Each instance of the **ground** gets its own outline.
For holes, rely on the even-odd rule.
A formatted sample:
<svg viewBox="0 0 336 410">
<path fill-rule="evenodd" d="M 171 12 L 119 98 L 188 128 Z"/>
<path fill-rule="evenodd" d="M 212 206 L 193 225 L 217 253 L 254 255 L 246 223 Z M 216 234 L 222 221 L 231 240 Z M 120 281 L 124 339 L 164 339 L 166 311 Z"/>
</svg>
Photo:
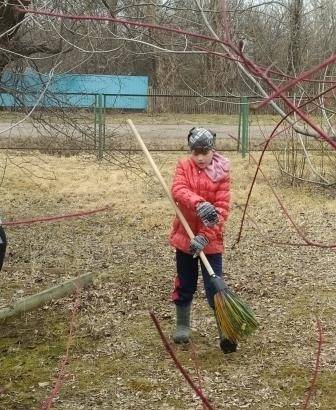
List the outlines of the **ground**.
<svg viewBox="0 0 336 410">
<path fill-rule="evenodd" d="M 40 291 L 87 272 L 94 273 L 94 285 L 77 295 L 61 299 L 24 315 L 1 323 L 1 340 L 0 408 L 11 410 L 37 409 L 50 394 L 68 344 L 72 310 L 77 298 L 79 308 L 75 315 L 76 327 L 58 394 L 53 404 L 55 409 L 195 409 L 203 407 L 168 355 L 150 318 L 149 311 L 154 311 L 168 339 L 174 327 L 174 307 L 169 300 L 174 273 L 174 253 L 167 241 L 173 210 L 155 178 L 141 178 L 105 163 L 96 164 L 94 156 L 58 157 L 41 154 L 16 154 L 7 159 L 6 175 L 0 188 L 2 216 L 5 221 L 34 218 L 43 215 L 56 215 L 110 206 L 109 210 L 86 218 L 8 228 L 8 257 L 1 275 L 2 290 L 0 304 L 4 307 L 23 297 Z M 282 245 L 281 241 L 303 244 L 262 176 L 258 176 L 240 243 L 236 244 L 244 205 L 255 169 L 252 162 L 234 152 L 224 153 L 232 161 L 232 213 L 226 228 L 225 277 L 230 287 L 252 307 L 260 322 L 260 327 L 256 333 L 240 343 L 238 353 L 224 356 L 219 349 L 215 323 L 204 297 L 201 281 L 193 306 L 193 342 L 186 348 L 172 346 L 178 358 L 216 409 L 299 409 L 305 399 L 316 361 L 318 344 L 317 322 L 321 323 L 323 330 L 321 361 L 310 408 L 335 409 L 336 360 L 335 334 L 336 252 L 328 248 Z M 334 230 L 336 205 L 334 192 L 329 189 L 290 186 L 279 174 L 274 156 L 269 152 L 263 163 L 263 171 L 306 238 L 325 244 L 335 243 Z M 178 158 L 186 153 L 153 153 L 168 184 Z M 142 154 L 135 157 L 150 174 Z M 0 163 L 4 165 L 5 157 L 2 153 Z"/>
</svg>

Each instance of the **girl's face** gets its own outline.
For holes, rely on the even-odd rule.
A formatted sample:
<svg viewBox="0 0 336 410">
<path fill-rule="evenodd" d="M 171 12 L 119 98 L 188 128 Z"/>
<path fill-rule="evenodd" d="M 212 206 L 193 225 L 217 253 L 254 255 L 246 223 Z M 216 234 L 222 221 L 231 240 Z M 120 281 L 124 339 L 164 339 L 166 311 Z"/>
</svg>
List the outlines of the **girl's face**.
<svg viewBox="0 0 336 410">
<path fill-rule="evenodd" d="M 205 168 L 209 165 L 211 164 L 214 152 L 212 149 L 196 149 L 191 151 L 191 157 L 194 162 L 200 169 L 204 169 Z"/>
</svg>

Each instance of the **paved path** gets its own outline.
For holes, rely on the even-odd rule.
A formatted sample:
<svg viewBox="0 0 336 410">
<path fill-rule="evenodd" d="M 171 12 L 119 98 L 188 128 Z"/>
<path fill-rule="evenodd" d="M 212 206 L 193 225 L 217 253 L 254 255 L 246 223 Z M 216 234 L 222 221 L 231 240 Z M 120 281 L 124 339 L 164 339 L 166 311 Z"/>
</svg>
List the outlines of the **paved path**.
<svg viewBox="0 0 336 410">
<path fill-rule="evenodd" d="M 167 137 L 165 138 L 174 137 L 186 137 L 189 131 L 193 126 L 193 124 L 147 124 L 142 123 L 138 124 L 135 124 L 140 134 L 144 137 Z M 218 138 L 222 138 L 227 136 L 230 134 L 234 136 L 238 136 L 238 125 L 216 124 L 202 124 L 202 126 L 214 130 L 217 134 Z M 263 137 L 263 135 L 269 135 L 272 131 L 274 127 L 269 125 L 264 126 L 250 125 L 250 135 L 257 138 Z M 128 127 L 120 127 L 119 131 L 122 136 L 128 133 Z M 118 129 L 117 124 L 109 124 L 107 129 Z"/>
<path fill-rule="evenodd" d="M 144 137 L 156 137 L 160 136 L 169 137 L 185 137 L 194 124 L 168 124 L 146 123 L 140 123 L 135 126 Z M 13 124 L 9 122 L 0 122 L 0 137 L 12 135 L 13 136 L 34 136 L 37 132 L 36 128 L 29 122 L 24 122 L 9 130 L 8 130 Z M 238 132 L 238 125 L 216 124 L 202 124 L 202 126 L 212 129 L 217 133 L 218 137 L 222 137 L 226 135 L 231 134 L 236 136 Z M 270 133 L 274 126 L 264 126 L 250 125 L 250 132 L 251 136 L 259 137 L 263 136 L 263 133 Z M 106 128 L 109 130 L 116 130 L 121 136 L 129 133 L 128 126 L 118 124 L 108 123 Z"/>
<path fill-rule="evenodd" d="M 63 132 L 69 136 L 69 140 L 75 138 L 78 143 L 82 137 L 82 133 L 81 129 L 75 130 L 70 126 L 68 128 L 64 125 L 56 126 L 56 130 L 47 126 L 42 126 L 37 123 L 35 127 L 30 121 L 26 121 L 9 130 L 12 124 L 9 122 L 0 122 L 0 137 L 5 145 L 17 146 L 15 140 L 19 138 L 21 147 L 30 146 L 34 139 L 38 137 L 38 145 L 43 145 L 43 135 L 48 136 L 50 141 L 50 137 L 55 137 L 56 143 L 59 135 L 64 139 Z M 169 150 L 182 150 L 187 148 L 187 136 L 194 123 L 186 124 L 162 124 L 148 122 L 144 123 L 135 124 L 139 132 L 149 149 L 156 150 L 166 149 Z M 106 123 L 106 137 L 107 146 L 114 147 L 117 145 L 120 149 L 138 148 L 136 142 L 126 122 L 120 124 Z M 230 136 L 237 138 L 238 134 L 238 124 L 202 124 L 202 126 L 212 129 L 217 132 L 217 145 L 218 149 L 231 149 L 236 147 L 236 143 Z M 273 128 L 271 125 L 264 126 L 250 125 L 250 135 L 251 147 L 257 146 L 263 141 L 265 137 L 269 136 Z M 81 125 L 82 130 L 89 133 L 93 133 L 93 124 L 89 123 Z M 57 128 L 62 128 L 62 133 L 58 135 Z M 92 142 L 94 141 L 89 137 Z"/>
</svg>

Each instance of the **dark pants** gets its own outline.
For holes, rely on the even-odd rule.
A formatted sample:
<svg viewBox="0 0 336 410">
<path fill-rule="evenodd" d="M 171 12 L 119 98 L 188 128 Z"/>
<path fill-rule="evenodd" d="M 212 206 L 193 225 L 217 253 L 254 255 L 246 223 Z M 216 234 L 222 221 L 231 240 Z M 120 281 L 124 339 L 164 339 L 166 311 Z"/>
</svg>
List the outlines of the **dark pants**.
<svg viewBox="0 0 336 410">
<path fill-rule="evenodd" d="M 172 295 L 172 299 L 176 305 L 185 306 L 191 303 L 194 294 L 197 288 L 199 260 L 200 262 L 204 285 L 207 300 L 211 308 L 214 308 L 214 295 L 217 291 L 211 281 L 210 276 L 200 258 L 195 258 L 191 255 L 176 249 L 176 259 L 177 275 L 175 279 L 174 288 Z M 222 256 L 221 252 L 216 254 L 210 254 L 206 255 L 211 266 L 217 276 L 222 276 Z"/>
<path fill-rule="evenodd" d="M 4 259 L 6 250 L 7 242 L 5 232 L 2 226 L 0 224 L 0 271 L 2 268 Z"/>
</svg>

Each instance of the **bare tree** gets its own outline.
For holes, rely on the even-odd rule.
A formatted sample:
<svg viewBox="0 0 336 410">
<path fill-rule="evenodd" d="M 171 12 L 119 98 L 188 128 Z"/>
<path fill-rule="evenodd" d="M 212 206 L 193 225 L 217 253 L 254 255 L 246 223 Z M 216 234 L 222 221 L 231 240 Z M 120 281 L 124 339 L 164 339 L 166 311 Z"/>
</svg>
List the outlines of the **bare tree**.
<svg viewBox="0 0 336 410">
<path fill-rule="evenodd" d="M 36 30 L 31 31 L 32 25 L 31 16 L 27 16 L 23 11 L 18 11 L 17 6 L 28 6 L 31 2 L 28 0 L 12 0 L 11 2 L 5 1 L 0 1 L 0 73 L 2 73 L 5 67 L 12 63 L 16 63 L 20 59 L 40 53 L 47 54 L 55 54 L 60 52 L 59 41 L 55 43 L 41 39 L 41 36 L 36 36 Z M 24 30 L 22 30 L 22 26 L 24 26 Z"/>
<path fill-rule="evenodd" d="M 292 0 L 290 7 L 290 16 L 289 31 L 290 33 L 288 53 L 288 74 L 293 75 L 297 73 L 300 68 L 301 64 L 301 58 L 302 46 L 301 42 L 302 32 L 302 26 L 303 4 L 303 0 Z"/>
<path fill-rule="evenodd" d="M 153 85 L 159 86 L 191 89 L 200 96 L 209 92 L 219 90 L 223 92 L 241 94 L 249 93 L 260 100 L 269 98 L 268 103 L 290 126 L 295 133 L 331 142 L 330 133 L 332 121 L 328 122 L 328 131 L 306 116 L 307 112 L 299 109 L 288 97 L 288 92 L 296 94 L 299 102 L 307 99 L 310 92 L 317 96 L 315 84 L 327 84 L 321 79 L 322 71 L 318 66 L 314 80 L 319 79 L 320 83 L 309 82 L 311 75 L 295 78 L 295 73 L 324 60 L 324 54 L 316 61 L 318 38 L 323 31 L 325 41 L 333 31 L 332 24 L 323 25 L 323 20 L 335 7 L 327 0 L 322 11 L 318 0 L 307 2 L 296 0 L 280 2 L 257 2 L 250 0 L 228 1 L 212 0 L 196 1 L 187 6 L 180 0 L 169 0 L 165 2 L 140 3 L 129 0 L 79 1 L 69 2 L 48 2 L 50 13 L 38 14 L 39 1 L 34 2 L 38 13 L 27 13 L 22 8 L 30 3 L 2 2 L 3 11 L 12 16 L 12 23 L 7 28 L 7 36 L 13 50 L 2 50 L 4 58 L 14 72 L 29 66 L 41 73 L 50 71 L 57 65 L 57 72 L 128 74 L 149 74 Z M 81 127 L 82 118 L 72 128 L 73 117 L 60 109 L 59 114 L 66 126 L 44 123 L 43 129 L 63 136 L 60 140 L 62 145 L 65 138 L 79 148 L 83 142 L 79 140 L 79 135 L 85 135 L 85 144 L 93 144 L 94 138 L 88 134 L 89 126 Z M 21 53 L 18 47 L 14 53 L 14 45 L 29 41 L 36 54 L 27 54 L 28 46 Z M 308 21 L 316 30 L 308 41 L 305 29 Z M 284 81 L 289 85 L 283 91 L 278 89 Z M 309 43 L 309 53 L 302 54 L 302 49 Z M 331 64 L 322 66 L 332 75 Z M 312 100 L 307 109 L 312 109 L 317 102 Z M 280 106 L 275 99 L 280 97 L 283 101 Z M 43 116 L 39 113 L 38 121 L 42 124 Z M 79 18 L 67 18 L 67 15 L 75 15 Z M 80 15 L 93 16 L 84 19 Z"/>
</svg>

